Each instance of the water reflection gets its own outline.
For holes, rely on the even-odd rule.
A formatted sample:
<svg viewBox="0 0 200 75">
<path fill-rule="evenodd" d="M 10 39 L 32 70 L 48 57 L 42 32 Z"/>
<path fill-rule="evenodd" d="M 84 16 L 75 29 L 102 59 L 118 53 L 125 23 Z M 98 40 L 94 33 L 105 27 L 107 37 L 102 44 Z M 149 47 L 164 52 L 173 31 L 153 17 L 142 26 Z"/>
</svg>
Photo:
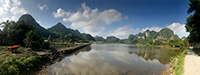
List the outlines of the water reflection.
<svg viewBox="0 0 200 75">
<path fill-rule="evenodd" d="M 129 48 L 134 48 L 132 47 L 138 48 L 134 50 L 129 50 L 128 53 L 131 54 L 133 53 L 139 56 L 139 57 L 143 57 L 146 61 L 148 60 L 152 60 L 156 59 L 161 63 L 164 65 L 169 64 L 167 63 L 171 63 L 170 62 L 171 57 L 175 57 L 177 54 L 183 52 L 180 50 L 175 50 L 163 48 L 156 47 L 158 48 L 154 47 L 137 47 L 133 46 L 133 47 L 129 46 Z"/>
<path fill-rule="evenodd" d="M 96 74 L 105 75 L 120 75 L 124 74 L 129 75 L 153 75 L 151 74 L 159 75 L 168 65 L 163 65 L 163 63 L 164 61 L 164 64 L 167 64 L 167 62 L 163 60 L 169 58 L 162 55 L 164 54 L 167 56 L 172 57 L 169 55 L 176 55 L 172 53 L 169 53 L 172 51 L 162 51 L 162 49 L 141 48 L 140 48 L 134 45 L 116 44 L 118 45 L 112 44 L 102 44 L 100 45 L 92 45 L 90 50 L 84 49 L 86 50 L 81 51 L 76 54 L 65 58 L 65 59 L 58 63 L 53 64 L 52 66 L 53 67 L 49 69 L 47 73 L 49 75 L 98 75 Z M 161 52 L 166 52 L 164 53 Z"/>
<path fill-rule="evenodd" d="M 73 55 L 77 55 L 81 52 L 89 52 L 91 50 L 91 46 L 87 46 L 79 50 L 71 51 L 67 51 L 61 54 L 59 59 L 58 57 L 56 60 L 56 62 L 59 62 L 63 60 L 64 59 L 66 58 L 64 57 L 69 57 Z"/>
</svg>

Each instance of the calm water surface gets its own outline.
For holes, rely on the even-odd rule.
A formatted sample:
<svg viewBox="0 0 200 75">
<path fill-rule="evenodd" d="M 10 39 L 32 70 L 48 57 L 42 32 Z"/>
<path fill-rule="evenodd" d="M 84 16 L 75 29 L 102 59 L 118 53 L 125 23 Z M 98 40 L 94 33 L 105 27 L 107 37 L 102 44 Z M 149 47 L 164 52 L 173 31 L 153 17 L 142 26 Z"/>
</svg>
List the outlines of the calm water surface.
<svg viewBox="0 0 200 75">
<path fill-rule="evenodd" d="M 181 53 L 181 51 L 179 50 L 173 50 L 161 48 L 149 47 L 140 47 L 135 45 L 119 44 L 91 44 L 93 45 L 84 48 L 78 51 L 71 55 L 64 58 L 63 60 L 52 65 L 52 67 L 48 69 L 47 74 L 50 75 L 159 75 L 165 68 L 170 66 L 170 58 L 176 56 L 176 55 Z"/>
</svg>

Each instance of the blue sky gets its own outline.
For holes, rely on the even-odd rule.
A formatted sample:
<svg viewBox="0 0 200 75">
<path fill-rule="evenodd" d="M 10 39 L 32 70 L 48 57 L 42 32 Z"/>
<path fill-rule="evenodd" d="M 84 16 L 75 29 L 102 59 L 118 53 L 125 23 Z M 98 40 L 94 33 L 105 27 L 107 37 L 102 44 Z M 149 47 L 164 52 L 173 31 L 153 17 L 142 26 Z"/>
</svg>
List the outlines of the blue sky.
<svg viewBox="0 0 200 75">
<path fill-rule="evenodd" d="M 187 14 L 186 12 L 189 6 L 189 0 L 0 0 L 0 22 L 7 20 L 7 19 L 17 21 L 19 17 L 23 14 L 27 13 L 32 15 L 36 20 L 39 24 L 45 28 L 49 28 L 59 22 L 63 23 L 67 28 L 77 29 L 83 33 L 88 33 L 94 36 L 98 35 L 104 37 L 111 36 L 115 36 L 122 39 L 127 38 L 129 34 L 136 34 L 140 32 L 143 32 L 148 29 L 158 31 L 163 28 L 167 27 L 174 31 L 174 33 L 179 35 L 179 37 L 188 36 L 189 33 L 185 32 L 185 27 L 186 18 L 191 14 Z"/>
</svg>

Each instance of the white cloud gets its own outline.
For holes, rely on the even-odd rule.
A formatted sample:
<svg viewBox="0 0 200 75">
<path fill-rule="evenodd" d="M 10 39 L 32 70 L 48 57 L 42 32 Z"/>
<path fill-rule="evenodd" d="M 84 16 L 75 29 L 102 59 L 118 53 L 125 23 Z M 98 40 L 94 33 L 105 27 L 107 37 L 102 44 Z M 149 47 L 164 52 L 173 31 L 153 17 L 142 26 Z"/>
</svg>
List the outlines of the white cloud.
<svg viewBox="0 0 200 75">
<path fill-rule="evenodd" d="M 14 16 L 11 16 L 11 20 L 14 21 L 18 19 Z"/>
<path fill-rule="evenodd" d="M 13 20 L 14 22 L 16 19 L 17 21 L 16 16 L 19 16 L 28 12 L 23 8 L 18 7 L 21 5 L 21 1 L 19 0 L 1 0 L 1 4 L 3 5 L 0 5 L 0 12 L 1 22 L 7 20 Z"/>
<path fill-rule="evenodd" d="M 128 16 L 123 17 L 127 20 L 128 20 Z"/>
<path fill-rule="evenodd" d="M 147 30 L 147 29 L 151 31 L 153 30 L 157 32 L 158 32 L 163 28 L 161 27 L 156 26 L 149 28 L 150 27 L 144 28 L 140 31 L 143 32 Z"/>
<path fill-rule="evenodd" d="M 132 34 L 137 34 L 139 32 L 139 28 L 136 29 L 136 30 L 129 28 L 131 25 L 127 25 L 122 27 L 117 28 L 114 32 L 110 33 L 110 35 L 118 37 L 121 39 L 128 38 L 129 35 Z"/>
<path fill-rule="evenodd" d="M 70 12 L 65 12 L 63 9 L 59 8 L 56 13 L 55 11 L 51 14 L 56 18 L 68 16 L 72 13 Z"/>
<path fill-rule="evenodd" d="M 6 12 L 10 10 L 8 9 L 11 8 L 10 4 L 10 0 L 2 0 L 1 2 L 3 3 L 0 8 L 0 15 L 8 13 Z"/>
<path fill-rule="evenodd" d="M 188 36 L 189 34 L 189 32 L 186 32 L 185 24 L 181 24 L 177 22 L 178 23 L 173 23 L 167 26 L 167 28 L 168 28 L 174 31 L 175 34 L 179 35 L 179 37 Z"/>
<path fill-rule="evenodd" d="M 52 14 L 55 18 L 62 17 L 63 17 L 63 20 L 61 20 L 65 22 L 69 22 L 73 23 L 71 25 L 72 28 L 82 29 L 84 32 L 92 34 L 93 36 L 99 34 L 97 35 L 104 33 L 105 27 L 105 25 L 108 25 L 112 23 L 117 21 L 121 21 L 123 18 L 121 13 L 114 9 L 111 9 L 105 10 L 101 12 L 98 8 L 92 9 L 91 9 L 83 3 L 84 4 L 81 4 L 83 11 L 78 11 L 74 13 L 72 12 L 67 12 L 60 8 L 59 8 L 56 13 L 55 10 Z"/>
<path fill-rule="evenodd" d="M 23 8 L 22 8 L 15 7 L 11 8 L 10 12 L 14 15 L 20 14 L 18 15 L 26 14 L 28 12 Z"/>
<path fill-rule="evenodd" d="M 8 17 L 2 17 L 2 21 L 5 21 L 10 20 Z"/>
<path fill-rule="evenodd" d="M 21 5 L 21 2 L 18 0 L 2 0 L 1 2 L 3 3 L 1 7 L 0 8 L 0 15 L 6 14 L 10 11 L 12 14 L 17 15 L 15 14 L 20 14 L 20 15 L 28 12 L 23 8 L 21 8 L 17 7 Z"/>
<path fill-rule="evenodd" d="M 108 9 L 110 10 L 106 10 L 102 12 L 98 15 L 101 15 L 98 17 L 102 17 L 101 18 L 107 25 L 113 22 L 122 20 L 123 19 L 121 13 L 117 11 L 114 9 Z"/>
<path fill-rule="evenodd" d="M 48 9 L 47 5 L 41 5 L 39 3 L 37 7 L 41 10 L 44 10 L 45 8 Z"/>
</svg>

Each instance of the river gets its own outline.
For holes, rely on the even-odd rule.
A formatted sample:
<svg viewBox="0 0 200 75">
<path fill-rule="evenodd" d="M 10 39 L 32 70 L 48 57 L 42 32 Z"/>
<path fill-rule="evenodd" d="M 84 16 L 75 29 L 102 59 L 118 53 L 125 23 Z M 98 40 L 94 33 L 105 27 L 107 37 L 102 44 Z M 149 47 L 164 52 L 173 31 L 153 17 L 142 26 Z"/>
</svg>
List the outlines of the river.
<svg viewBox="0 0 200 75">
<path fill-rule="evenodd" d="M 145 47 L 133 45 L 123 44 L 93 44 L 90 46 L 88 46 L 76 52 L 70 56 L 65 57 L 62 61 L 58 62 L 55 63 L 51 65 L 52 67 L 48 69 L 47 74 L 50 75 L 160 75 L 165 68 L 170 66 L 170 61 L 171 57 L 174 57 L 182 52 L 181 50 L 176 50 L 154 47 Z"/>
</svg>

